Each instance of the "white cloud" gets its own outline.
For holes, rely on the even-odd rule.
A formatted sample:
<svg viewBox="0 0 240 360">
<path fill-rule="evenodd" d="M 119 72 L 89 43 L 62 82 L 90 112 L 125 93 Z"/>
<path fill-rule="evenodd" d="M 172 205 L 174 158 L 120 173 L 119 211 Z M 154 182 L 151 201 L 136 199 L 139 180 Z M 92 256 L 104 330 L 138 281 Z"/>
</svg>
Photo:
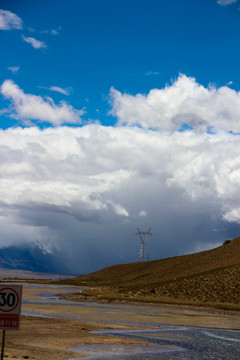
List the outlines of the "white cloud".
<svg viewBox="0 0 240 360">
<path fill-rule="evenodd" d="M 68 96 L 69 95 L 69 91 L 70 90 L 66 89 L 56 86 L 51 86 L 49 89 L 49 90 L 61 93 Z"/>
<path fill-rule="evenodd" d="M 18 72 L 20 68 L 19 66 L 12 66 L 8 67 L 8 70 L 12 72 L 14 74 Z"/>
<path fill-rule="evenodd" d="M 56 241 L 59 248 L 65 251 L 66 257 L 73 256 L 71 263 L 79 269 L 79 263 L 84 264 L 85 269 L 91 270 L 89 263 L 96 264 L 97 259 L 108 258 L 95 266 L 100 267 L 121 261 L 134 261 L 138 257 L 139 244 L 134 235 L 137 227 L 147 231 L 150 226 L 154 235 L 149 244 L 150 258 L 159 258 L 216 246 L 225 239 L 234 237 L 240 223 L 240 159 L 240 136 L 219 129 L 212 133 L 200 131 L 197 121 L 193 131 L 169 131 L 153 130 L 131 126 L 121 126 L 120 116 L 119 125 L 115 127 L 105 127 L 98 124 L 92 124 L 79 127 L 60 127 L 41 130 L 35 127 L 27 128 L 17 128 L 0 131 L 0 227 L 2 236 L 12 243 L 18 238 L 17 234 L 21 232 L 21 240 L 34 241 L 42 238 L 44 248 L 48 243 L 45 239 L 49 239 L 50 248 Z M 238 96 L 238 92 L 229 92 L 225 90 L 204 87 L 196 83 L 193 79 L 181 78 L 185 83 L 177 83 L 158 91 L 156 103 L 159 102 L 159 91 L 165 102 L 164 113 L 171 123 L 172 116 L 167 108 L 181 111 L 183 99 L 192 116 L 197 116 L 197 110 L 203 113 L 203 103 L 207 106 L 205 121 L 210 124 L 214 123 L 217 129 L 222 127 L 222 121 L 212 99 L 212 92 L 225 103 Z M 38 114 L 45 112 L 45 120 L 49 117 L 56 105 L 39 97 L 24 94 L 12 81 L 2 84 L 2 93 L 11 98 L 17 115 L 25 113 L 21 108 L 26 106 L 31 114 L 38 108 Z M 128 114 L 131 119 L 130 107 L 135 112 L 132 102 L 136 98 L 127 94 L 129 102 L 123 102 L 120 95 L 121 114 Z M 139 115 L 142 124 L 144 120 L 148 127 L 151 120 L 147 111 Z M 234 122 L 230 109 L 224 116 L 232 126 Z M 148 98 L 140 94 L 137 99 L 140 103 Z M 194 101 L 194 106 L 190 107 L 190 96 Z M 130 124 L 129 118 L 125 117 L 124 123 Z M 113 105 L 116 112 L 116 103 L 114 98 Z M 225 228 L 218 232 L 213 230 Z"/>
<path fill-rule="evenodd" d="M 160 73 L 156 71 L 149 71 L 145 73 L 146 76 L 159 75 Z"/>
<path fill-rule="evenodd" d="M 58 35 L 59 33 L 60 32 L 58 30 L 54 29 L 50 29 L 52 30 L 43 30 L 39 32 L 42 34 Z M 59 27 L 59 29 L 60 31 L 61 27 Z"/>
<path fill-rule="evenodd" d="M 62 29 L 61 25 L 60 27 L 59 25 L 57 29 L 46 30 L 42 30 L 38 33 L 43 34 L 49 34 L 55 36 L 55 35 L 59 35 L 59 33 Z M 29 32 L 34 33 L 37 31 L 33 28 L 30 28 L 29 26 L 28 30 Z"/>
<path fill-rule="evenodd" d="M 66 237 L 61 246 L 76 247 L 75 239 L 79 236 L 88 238 L 89 231 L 96 240 L 94 247 L 100 249 L 102 242 L 97 245 L 97 240 L 108 235 L 117 247 L 118 234 L 127 229 L 127 234 L 133 234 L 137 226 L 152 228 L 156 239 L 168 238 L 164 246 L 175 250 L 174 254 L 180 249 L 195 249 L 194 237 L 201 248 L 207 247 L 206 230 L 212 235 L 208 242 L 214 243 L 213 236 L 219 241 L 220 234 L 211 230 L 220 227 L 222 221 L 240 223 L 240 200 L 238 195 L 240 191 L 240 163 L 239 159 L 240 147 L 239 136 L 226 133 L 206 134 L 189 131 L 175 132 L 170 134 L 136 128 L 120 127 L 106 127 L 95 124 L 77 128 L 63 127 L 40 130 L 36 128 L 17 128 L 0 131 L 0 191 L 1 195 L 0 208 L 0 225 L 8 216 L 8 229 L 15 229 L 10 223 L 26 226 L 24 236 L 30 239 L 35 226 L 36 239 L 41 239 L 44 233 L 46 237 L 57 239 L 62 238 L 63 226 Z M 155 240 L 154 256 L 160 257 L 160 249 L 164 244 Z M 109 247 L 110 239 L 105 245 Z M 128 243 L 126 238 L 122 244 Z M 103 229 L 99 230 L 102 223 Z"/>
<path fill-rule="evenodd" d="M 101 147 L 102 137 L 110 137 L 108 133 L 94 126 L 76 129 L 66 128 L 50 129 L 42 131 L 35 128 L 16 129 L 1 131 L 0 136 L 1 159 L 0 169 L 5 175 L 0 181 L 0 191 L 6 191 L 7 187 L 11 186 L 11 191 L 1 198 L 1 202 L 9 206 L 29 206 L 33 205 L 37 207 L 48 206 L 63 209 L 73 216 L 78 217 L 78 212 L 109 212 L 120 216 L 129 217 L 128 211 L 118 201 L 114 201 L 104 194 L 112 190 L 116 190 L 129 180 L 133 175 L 132 171 L 124 170 L 115 166 L 111 167 L 106 173 L 106 162 L 107 158 L 104 154 L 100 155 L 99 147 L 94 145 L 95 139 Z M 99 158 L 92 159 L 91 151 L 99 151 Z M 93 161 L 91 169 L 89 161 Z M 92 132 L 93 138 L 89 138 Z"/>
<path fill-rule="evenodd" d="M 77 124 L 81 123 L 81 116 L 85 112 L 82 110 L 76 110 L 70 105 L 63 101 L 58 105 L 55 104 L 53 100 L 49 97 L 46 99 L 44 99 L 40 96 L 29 94 L 25 94 L 13 81 L 9 80 L 5 80 L 1 87 L 1 92 L 4 97 L 11 100 L 13 105 L 13 108 L 11 112 L 11 116 L 22 121 L 27 120 L 37 120 L 43 122 L 48 122 L 52 124 L 57 126 L 66 123 Z"/>
<path fill-rule="evenodd" d="M 148 95 L 137 94 L 135 97 L 129 94 L 123 94 L 113 88 L 111 90 L 112 109 L 111 113 L 117 117 L 119 125 L 124 125 L 132 126 L 139 125 L 144 128 L 153 128 L 166 131 L 178 131 L 185 123 L 199 131 L 204 131 L 209 127 L 237 132 L 240 132 L 240 93 L 226 86 L 218 88 L 211 86 L 206 88 L 197 83 L 195 79 L 181 74 L 178 79 L 170 85 L 162 89 L 154 89 L 150 91 Z"/>
<path fill-rule="evenodd" d="M 238 1 L 236 0 L 219 0 L 216 2 L 220 5 L 224 5 L 222 6 L 233 4 L 231 3 L 235 3 Z"/>
<path fill-rule="evenodd" d="M 58 35 L 59 33 L 56 29 L 52 29 L 50 33 L 52 34 L 50 35 Z"/>
<path fill-rule="evenodd" d="M 66 88 L 62 88 L 57 86 L 45 87 L 47 86 L 38 86 L 39 88 L 48 90 L 60 93 L 65 95 L 68 96 L 70 95 L 70 91 L 72 90 L 71 87 Z"/>
<path fill-rule="evenodd" d="M 36 49 L 47 48 L 47 45 L 42 41 L 40 41 L 32 37 L 25 37 L 23 34 L 22 36 L 22 40 L 28 43 L 34 48 Z"/>
<path fill-rule="evenodd" d="M 118 215 L 126 217 L 130 216 L 129 215 L 128 211 L 120 204 L 115 203 L 110 200 L 107 201 L 108 206 L 109 204 L 111 209 L 112 208 L 115 214 Z"/>
<path fill-rule="evenodd" d="M 0 9 L 0 30 L 3 30 L 22 29 L 22 19 L 15 14 L 9 11 Z"/>
</svg>

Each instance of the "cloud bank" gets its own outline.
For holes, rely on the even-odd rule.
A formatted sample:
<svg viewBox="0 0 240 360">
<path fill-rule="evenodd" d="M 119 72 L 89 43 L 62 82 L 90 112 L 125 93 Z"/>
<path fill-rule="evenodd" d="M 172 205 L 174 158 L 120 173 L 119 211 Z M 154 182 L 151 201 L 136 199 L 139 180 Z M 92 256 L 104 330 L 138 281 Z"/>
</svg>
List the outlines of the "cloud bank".
<svg viewBox="0 0 240 360">
<path fill-rule="evenodd" d="M 89 271 L 93 270 L 93 263 L 100 267 L 116 262 L 137 261 L 138 243 L 133 235 L 137 227 L 152 227 L 154 234 L 151 257 L 158 258 L 164 255 L 173 255 L 186 251 L 194 251 L 196 247 L 206 248 L 209 242 L 214 243 L 214 239 L 219 241 L 216 230 L 230 222 L 240 223 L 240 200 L 238 200 L 240 167 L 239 157 L 240 147 L 238 136 L 231 134 L 199 134 L 189 131 L 168 134 L 136 128 L 120 127 L 116 128 L 97 125 L 90 125 L 80 128 L 69 128 L 65 127 L 42 130 L 35 128 L 22 129 L 18 128 L 1 131 L 0 138 L 0 171 L 1 175 L 0 184 L 1 199 L 0 208 L 0 224 L 4 234 L 15 243 L 17 238 L 20 243 L 38 241 L 59 248 L 66 253 L 66 258 L 73 256 L 72 265 Z M 93 250 L 98 253 L 98 263 L 85 260 L 96 255 Z M 205 224 L 201 230 L 201 221 Z"/>
<path fill-rule="evenodd" d="M 57 249 L 64 254 L 73 271 L 84 272 L 119 262 L 137 261 L 140 245 L 134 234 L 138 226 L 143 231 L 151 227 L 154 235 L 151 239 L 150 258 L 160 258 L 208 248 L 219 244 L 226 238 L 239 235 L 240 213 L 240 162 L 239 158 L 240 148 L 239 136 L 230 131 L 239 129 L 239 93 L 226 87 L 217 89 L 213 87 L 205 88 L 193 79 L 182 75 L 173 83 L 165 88 L 152 90 L 148 95 L 121 94 L 118 90 L 111 90 L 112 111 L 117 117 L 118 126 L 110 127 L 94 124 L 74 128 L 65 126 L 41 130 L 36 127 L 26 128 L 12 128 L 0 131 L 0 205 L 1 247 L 18 243 L 38 243 L 48 249 Z M 5 97 L 12 99 L 14 110 L 22 120 L 25 116 L 57 124 L 63 122 L 51 115 L 57 106 L 33 95 L 26 95 L 15 83 L 7 81 L 2 86 L 2 92 Z M 185 124 L 191 126 L 192 130 L 178 131 Z M 234 103 L 234 109 L 229 105 Z"/>
</svg>

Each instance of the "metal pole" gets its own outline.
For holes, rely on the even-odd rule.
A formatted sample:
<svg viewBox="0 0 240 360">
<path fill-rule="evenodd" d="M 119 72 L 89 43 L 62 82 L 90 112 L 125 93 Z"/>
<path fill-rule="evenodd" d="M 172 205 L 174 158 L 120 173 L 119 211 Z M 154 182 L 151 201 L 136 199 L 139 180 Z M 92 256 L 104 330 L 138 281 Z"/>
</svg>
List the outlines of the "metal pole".
<svg viewBox="0 0 240 360">
<path fill-rule="evenodd" d="M 1 356 L 1 360 L 5 359 L 4 358 L 4 353 L 5 339 L 5 328 L 3 331 L 2 337 L 2 341 Z"/>
</svg>

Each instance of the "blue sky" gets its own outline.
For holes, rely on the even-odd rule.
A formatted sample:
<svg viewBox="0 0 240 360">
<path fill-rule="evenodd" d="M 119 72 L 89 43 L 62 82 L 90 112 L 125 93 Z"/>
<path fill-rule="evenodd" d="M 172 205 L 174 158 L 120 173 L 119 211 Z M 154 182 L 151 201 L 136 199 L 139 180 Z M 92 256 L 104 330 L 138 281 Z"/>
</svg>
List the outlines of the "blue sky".
<svg viewBox="0 0 240 360">
<path fill-rule="evenodd" d="M 219 87 L 232 81 L 231 87 L 238 89 L 240 85 L 238 72 L 239 60 L 239 32 L 240 28 L 238 2 L 229 5 L 221 6 L 215 0 L 189 1 L 181 2 L 177 0 L 165 1 L 117 1 L 53 1 L 7 1 L 1 0 L 1 7 L 14 13 L 22 19 L 22 29 L 1 32 L 1 40 L 3 55 L 1 59 L 1 83 L 6 79 L 12 79 L 27 93 L 44 96 L 51 96 L 57 104 L 63 99 L 77 109 L 85 108 L 86 114 L 84 120 L 92 119 L 108 125 L 114 123 L 114 119 L 108 116 L 109 105 L 108 103 L 109 89 L 113 86 L 120 91 L 132 94 L 147 93 L 150 89 L 162 87 L 181 73 L 194 77 L 205 86 L 212 83 Z M 34 49 L 32 45 L 23 41 L 22 36 L 26 38 L 31 37 L 43 42 L 46 47 Z M 63 96 L 46 90 L 53 85 L 67 90 L 70 96 Z M 12 66 L 19 67 L 19 71 L 14 75 L 7 69 Z M 11 125 L 5 117 L 2 122 L 2 128 Z"/>
<path fill-rule="evenodd" d="M 240 2 L 236 0 L 167 0 L 102 0 L 42 0 L 0 0 L 0 31 L 1 47 L 0 68 L 0 188 L 1 197 L 0 208 L 1 247 L 24 244 L 38 246 L 43 252 L 54 253 L 54 249 L 65 255 L 74 272 L 86 272 L 115 263 L 137 261 L 140 244 L 134 235 L 137 227 L 146 231 L 150 226 L 154 235 L 149 246 L 150 259 L 207 249 L 219 245 L 225 238 L 238 236 L 240 219 L 239 183 L 240 167 L 239 153 L 240 111 Z"/>
</svg>

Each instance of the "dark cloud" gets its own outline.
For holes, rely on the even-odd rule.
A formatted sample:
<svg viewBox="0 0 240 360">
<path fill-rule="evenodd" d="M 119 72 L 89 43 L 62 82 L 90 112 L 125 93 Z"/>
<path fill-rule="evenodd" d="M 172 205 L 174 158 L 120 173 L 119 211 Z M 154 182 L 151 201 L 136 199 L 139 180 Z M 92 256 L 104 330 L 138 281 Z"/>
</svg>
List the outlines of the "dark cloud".
<svg viewBox="0 0 240 360">
<path fill-rule="evenodd" d="M 237 129 L 236 117 L 240 112 L 240 105 L 237 93 L 225 87 L 219 90 L 211 88 L 207 89 L 200 85 L 193 79 L 181 76 L 172 86 L 150 92 L 148 96 L 115 93 L 112 106 L 118 118 L 118 127 L 105 127 L 99 124 L 92 124 L 79 127 L 61 127 L 42 130 L 35 128 L 14 128 L 0 131 L 0 189 L 1 193 L 0 210 L 0 248 L 34 246 L 45 256 L 55 256 L 61 273 L 61 264 L 75 273 L 89 272 L 108 265 L 137 261 L 141 241 L 134 235 L 138 226 L 143 232 L 151 228 L 154 235 L 149 242 L 150 259 L 154 259 L 207 249 L 219 245 L 227 238 L 237 236 L 240 222 L 240 206 L 239 193 L 240 189 L 239 136 L 225 129 Z M 185 122 L 191 124 L 194 130 L 177 131 Z M 121 126 L 122 122 L 131 125 L 138 118 L 137 126 Z M 215 132 L 207 132 L 206 125 L 215 127 Z M 136 112 L 135 104 L 140 105 L 139 119 Z M 155 130 L 149 130 L 155 124 Z M 229 103 L 237 106 L 228 107 Z"/>
</svg>

